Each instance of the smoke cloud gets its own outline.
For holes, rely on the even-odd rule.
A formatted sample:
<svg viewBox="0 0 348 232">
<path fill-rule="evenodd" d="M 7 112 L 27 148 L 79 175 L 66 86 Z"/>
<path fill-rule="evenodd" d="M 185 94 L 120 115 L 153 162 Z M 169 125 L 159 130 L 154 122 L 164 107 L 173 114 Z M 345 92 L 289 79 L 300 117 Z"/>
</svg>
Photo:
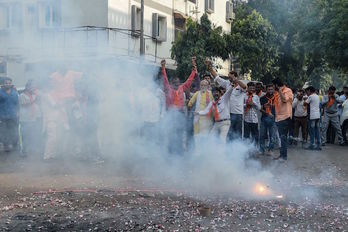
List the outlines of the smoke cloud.
<svg viewBox="0 0 348 232">
<path fill-rule="evenodd" d="M 257 198 L 261 196 L 254 192 L 255 186 L 260 183 L 265 186 L 279 186 L 271 172 L 266 169 L 257 161 L 250 159 L 248 155 L 256 149 L 246 142 L 238 141 L 226 145 L 212 135 L 206 136 L 195 147 L 180 155 L 171 154 L 168 150 L 168 145 L 173 142 L 168 137 L 175 132 L 174 128 L 181 123 L 174 120 L 176 115 L 171 111 L 166 111 L 150 134 L 144 127 L 150 115 L 156 113 L 152 110 L 153 104 L 159 104 L 158 89 L 162 88 L 158 75 L 158 67 L 141 60 L 130 59 L 112 55 L 108 49 L 112 50 L 107 40 L 100 40 L 93 46 L 81 43 L 83 32 L 70 33 L 67 38 L 69 46 L 61 47 L 62 38 L 57 35 L 62 35 L 62 30 L 51 30 L 50 35 L 55 35 L 51 41 L 49 35 L 44 41 L 42 35 L 34 32 L 26 32 L 24 37 L 13 36 L 11 46 L 21 47 L 25 58 L 22 62 L 29 62 L 31 69 L 27 70 L 25 79 L 34 79 L 38 84 L 41 98 L 47 98 L 45 93 L 56 86 L 51 86 L 50 75 L 57 70 L 71 70 L 83 73 L 82 79 L 75 83 L 75 88 L 89 92 L 96 100 L 92 101 L 88 115 L 93 115 L 92 124 L 84 124 L 84 131 L 76 132 L 72 124 L 68 130 L 63 132 L 63 142 L 57 144 L 59 148 L 65 147 L 58 155 L 55 170 L 64 170 L 68 168 L 71 173 L 78 172 L 88 176 L 91 172 L 89 164 L 83 165 L 79 164 L 79 159 L 85 155 L 82 151 L 89 142 L 86 137 L 93 132 L 88 129 L 97 126 L 99 152 L 108 164 L 101 166 L 99 172 L 120 176 L 124 178 L 139 178 L 148 180 L 152 185 L 174 189 L 186 192 L 213 193 L 225 193 L 248 198 Z M 25 166 L 25 170 L 42 175 L 50 175 L 52 171 L 42 167 L 48 164 L 40 162 L 28 162 Z M 64 127 L 63 123 L 57 123 L 58 128 Z M 105 36 L 106 31 L 101 32 L 94 31 Z M 33 137 L 40 137 L 40 134 L 32 134 Z M 61 9 L 66 12 L 72 9 Z M 46 45 L 42 50 L 42 42 Z"/>
</svg>

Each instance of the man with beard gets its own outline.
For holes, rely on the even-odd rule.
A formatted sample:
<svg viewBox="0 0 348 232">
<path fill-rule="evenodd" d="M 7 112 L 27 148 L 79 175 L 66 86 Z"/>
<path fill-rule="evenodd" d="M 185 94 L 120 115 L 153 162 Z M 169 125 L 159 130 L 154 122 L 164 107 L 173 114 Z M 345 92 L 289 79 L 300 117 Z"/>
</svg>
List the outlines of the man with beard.
<svg viewBox="0 0 348 232">
<path fill-rule="evenodd" d="M 12 84 L 12 79 L 7 77 L 6 77 L 0 90 L 0 124 L 2 140 L 4 146 L 4 150 L 8 152 L 18 148 L 18 126 L 19 110 L 19 106 L 18 93 Z"/>
<path fill-rule="evenodd" d="M 196 57 L 192 57 L 192 63 L 193 69 L 188 79 L 181 85 L 179 78 L 174 78 L 171 86 L 169 83 L 165 67 L 166 63 L 165 59 L 161 61 L 162 73 L 163 82 L 167 108 L 170 112 L 170 117 L 172 117 L 172 127 L 170 131 L 169 147 L 169 151 L 178 155 L 182 155 L 184 147 L 183 138 L 185 129 L 186 121 L 184 110 L 185 103 L 186 101 L 185 92 L 190 90 L 192 84 L 195 78 L 197 72 L 196 61 Z"/>
<path fill-rule="evenodd" d="M 215 122 L 213 127 L 210 133 L 217 137 L 224 143 L 226 143 L 227 137 L 228 132 L 230 127 L 230 121 L 229 116 L 230 118 L 229 107 L 229 99 L 232 92 L 232 87 L 231 87 L 225 92 L 223 88 L 221 87 L 215 87 L 213 91 L 214 100 L 211 102 L 209 104 L 203 111 L 199 111 L 197 114 L 202 116 L 205 115 L 209 116 L 213 115 L 214 120 Z"/>
<path fill-rule="evenodd" d="M 339 98 L 335 95 L 336 88 L 334 86 L 330 86 L 328 92 L 328 94 L 323 97 L 322 103 L 322 107 L 324 107 L 324 114 L 321 137 L 322 145 L 323 146 L 325 146 L 326 140 L 327 130 L 330 123 L 331 121 L 331 125 L 336 129 L 338 137 L 339 144 L 342 146 L 344 145 L 344 141 L 341 128 L 340 126 L 338 112 L 338 105 L 342 103 Z"/>
<path fill-rule="evenodd" d="M 205 63 L 208 68 L 210 72 L 214 77 L 219 85 L 220 86 L 227 90 L 232 86 L 233 87 L 232 92 L 230 96 L 230 105 L 229 103 L 230 111 L 230 126 L 228 134 L 228 140 L 231 141 L 234 139 L 242 139 L 243 112 L 244 114 L 244 98 L 246 90 L 246 85 L 241 81 L 237 79 L 238 75 L 235 71 L 232 71 L 228 74 L 229 80 L 226 80 L 220 77 L 218 79 L 216 72 L 213 70 L 212 65 L 210 60 L 206 59 Z M 214 72 L 216 76 L 212 74 Z"/>
<path fill-rule="evenodd" d="M 297 145 L 297 141 L 299 140 L 298 135 L 299 137 L 299 131 L 301 127 L 302 137 L 302 144 L 305 144 L 307 141 L 307 122 L 308 120 L 307 107 L 305 103 L 304 97 L 305 93 L 303 89 L 300 89 L 297 93 L 296 97 L 293 102 L 294 114 L 294 134 L 295 138 L 294 145 Z"/>
<path fill-rule="evenodd" d="M 24 92 L 19 95 L 20 111 L 20 118 L 19 116 L 20 124 L 20 129 L 22 141 L 22 148 L 21 153 L 24 158 L 28 154 L 34 155 L 37 152 L 41 152 L 40 148 L 42 143 L 42 116 L 40 106 L 40 102 L 36 85 L 33 80 L 29 80 L 26 84 Z"/>
<path fill-rule="evenodd" d="M 305 104 L 308 108 L 309 105 L 309 126 L 310 142 L 310 146 L 305 149 L 312 150 L 321 150 L 320 135 L 320 98 L 316 92 L 315 88 L 313 86 L 309 86 L 306 90 L 307 94 L 308 97 L 305 97 Z M 315 148 L 315 144 L 316 142 L 316 146 Z"/>
<path fill-rule="evenodd" d="M 275 78 L 272 82 L 275 86 L 276 93 L 275 102 L 276 122 L 281 140 L 280 156 L 274 159 L 282 161 L 287 160 L 287 153 L 288 139 L 289 125 L 292 118 L 292 108 L 293 94 L 292 90 L 285 85 L 280 78 Z"/>
<path fill-rule="evenodd" d="M 259 139 L 258 120 L 259 116 L 257 115 L 261 108 L 259 96 L 255 94 L 255 84 L 252 82 L 247 83 L 248 88 L 247 92 L 245 96 L 245 105 L 244 126 L 244 138 L 246 139 L 250 139 L 253 143 L 258 144 Z"/>
<path fill-rule="evenodd" d="M 275 124 L 275 107 L 274 105 L 275 101 L 274 90 L 274 86 L 273 84 L 269 84 L 266 88 L 266 95 L 260 98 L 262 116 L 261 118 L 260 139 L 260 151 L 263 156 L 265 153 L 265 140 L 268 134 L 269 140 L 269 145 L 268 152 L 269 150 L 269 155 L 273 155 L 274 145 L 274 140 L 273 135 Z"/>
<path fill-rule="evenodd" d="M 208 105 L 213 99 L 212 93 L 208 90 L 209 86 L 209 82 L 206 80 L 202 80 L 200 84 L 200 91 L 197 91 L 192 97 L 188 104 L 189 109 L 191 109 L 195 103 L 195 112 L 198 112 L 205 109 Z M 211 129 L 212 125 L 212 121 L 211 117 L 195 115 L 194 118 L 194 135 L 196 143 L 197 141 L 197 136 L 208 133 Z"/>
</svg>

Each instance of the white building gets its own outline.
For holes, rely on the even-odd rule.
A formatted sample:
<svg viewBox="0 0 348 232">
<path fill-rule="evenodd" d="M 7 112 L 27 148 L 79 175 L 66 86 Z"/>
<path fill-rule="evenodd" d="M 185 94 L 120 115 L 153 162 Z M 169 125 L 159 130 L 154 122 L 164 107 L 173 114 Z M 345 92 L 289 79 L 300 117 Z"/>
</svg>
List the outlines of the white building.
<svg viewBox="0 0 348 232">
<path fill-rule="evenodd" d="M 47 59 L 58 58 L 71 59 L 101 56 L 122 57 L 127 59 L 139 57 L 140 43 L 139 35 L 140 25 L 140 0 L 0 0 L 0 76 L 12 76 L 16 85 L 23 85 L 26 80 L 26 73 L 30 68 L 30 64 Z M 175 62 L 170 59 L 170 50 L 177 34 L 184 29 L 185 22 L 188 17 L 196 19 L 207 13 L 214 24 L 223 28 L 225 32 L 230 32 L 230 23 L 234 16 L 231 0 L 145 0 L 144 22 L 145 44 L 145 58 L 147 62 L 158 64 L 162 58 L 167 59 L 170 67 L 175 68 Z M 223 69 L 219 71 L 223 74 L 227 74 L 230 66 L 229 62 L 222 63 Z"/>
</svg>

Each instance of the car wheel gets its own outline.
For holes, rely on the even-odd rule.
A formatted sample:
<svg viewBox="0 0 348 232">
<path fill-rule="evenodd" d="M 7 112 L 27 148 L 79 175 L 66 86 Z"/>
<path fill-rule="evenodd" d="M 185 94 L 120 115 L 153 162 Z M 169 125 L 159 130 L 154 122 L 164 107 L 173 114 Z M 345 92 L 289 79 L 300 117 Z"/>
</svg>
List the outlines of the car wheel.
<svg viewBox="0 0 348 232">
<path fill-rule="evenodd" d="M 348 141 L 347 139 L 348 137 L 348 120 L 345 120 L 344 124 L 343 125 L 342 132 L 344 139 L 344 140 L 347 144 Z"/>
</svg>

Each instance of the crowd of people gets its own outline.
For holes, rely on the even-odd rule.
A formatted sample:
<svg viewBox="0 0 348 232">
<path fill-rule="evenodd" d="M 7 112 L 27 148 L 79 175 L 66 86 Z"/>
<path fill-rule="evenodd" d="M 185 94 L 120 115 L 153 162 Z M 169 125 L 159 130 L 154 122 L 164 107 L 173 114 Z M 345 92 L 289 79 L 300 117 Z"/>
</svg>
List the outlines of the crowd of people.
<svg viewBox="0 0 348 232">
<path fill-rule="evenodd" d="M 67 70 L 63 68 L 51 74 L 47 80 L 43 83 L 33 80 L 29 80 L 26 84 L 24 90 L 17 90 L 12 83 L 12 79 L 7 77 L 1 80 L 0 99 L 0 127 L 1 135 L 0 140 L 1 150 L 7 152 L 18 151 L 22 157 L 35 154 L 43 154 L 43 159 L 48 160 L 55 158 L 61 154 L 81 154 L 81 156 L 99 158 L 99 150 L 97 134 L 98 123 L 96 104 L 97 99 L 95 89 L 90 90 L 89 86 L 83 86 L 83 82 L 79 82 L 82 76 L 82 73 Z"/>
<path fill-rule="evenodd" d="M 304 89 L 292 90 L 280 78 L 274 78 L 272 82 L 265 84 L 258 82 L 241 80 L 236 72 L 231 71 L 226 78 L 220 77 L 214 69 L 211 61 L 207 59 L 205 63 L 208 72 L 201 80 L 197 72 L 196 59 L 192 57 L 192 71 L 188 79 L 182 84 L 178 78 L 174 78 L 170 84 L 167 74 L 165 59 L 161 63 L 161 71 L 157 80 L 158 86 L 150 107 L 143 107 L 150 111 L 145 118 L 143 125 L 138 135 L 153 139 L 164 130 L 169 128 L 170 132 L 165 134 L 169 142 L 166 148 L 170 154 L 181 154 L 202 142 L 202 138 L 214 137 L 224 144 L 239 140 L 250 141 L 258 149 L 258 155 L 269 155 L 280 161 L 286 161 L 288 146 L 302 144 L 303 148 L 313 150 L 321 150 L 327 141 L 327 133 L 329 126 L 333 128 L 338 137 L 339 146 L 348 142 L 344 140 L 339 121 L 342 105 L 348 98 L 348 88 L 344 87 L 342 94 L 336 96 L 336 88 L 332 85 L 324 96 L 319 96 L 318 90 L 311 86 Z M 35 80 L 29 80 L 23 91 L 17 91 L 10 78 L 4 78 L 1 83 L 0 98 L 0 128 L 1 132 L 0 143 L 5 151 L 18 150 L 23 157 L 33 153 L 42 154 L 45 160 L 55 158 L 58 154 L 72 152 L 96 158 L 100 157 L 98 138 L 98 94 L 95 88 L 76 84 L 82 78 L 82 73 L 66 70 L 59 70 L 50 75 L 49 81 L 39 88 Z M 158 126 L 166 115 L 170 115 L 171 123 L 167 123 L 165 128 Z M 277 145 L 279 149 L 279 155 L 274 152 Z M 157 144 L 162 142 L 157 139 Z"/>
<path fill-rule="evenodd" d="M 280 161 L 286 161 L 288 146 L 302 144 L 303 149 L 314 150 L 321 150 L 327 141 L 328 128 L 333 129 L 338 136 L 338 143 L 342 146 L 346 144 L 339 121 L 341 109 L 348 96 L 348 87 L 345 87 L 340 95 L 336 95 L 336 88 L 332 85 L 324 96 L 320 96 L 318 90 L 311 86 L 304 89 L 292 90 L 279 78 L 274 78 L 272 82 L 265 85 L 261 82 L 253 81 L 247 82 L 239 79 L 237 73 L 233 71 L 229 73 L 227 78 L 220 77 L 213 68 L 211 61 L 206 60 L 205 64 L 210 74 L 203 76 L 202 82 L 198 77 L 195 60 L 193 59 L 193 71 L 184 84 L 180 85 L 177 79 L 173 80 L 173 85 L 169 84 L 165 68 L 166 62 L 162 60 L 162 75 L 167 109 L 176 112 L 177 121 L 189 121 L 185 124 L 188 139 L 192 135 L 194 143 L 199 143 L 201 136 L 216 136 L 224 143 L 228 143 L 238 139 L 252 142 L 258 149 L 258 155 L 269 155 Z M 182 131 L 178 131 L 173 136 L 179 139 L 174 144 L 181 149 Z M 273 154 L 277 144 L 280 154 Z"/>
</svg>

